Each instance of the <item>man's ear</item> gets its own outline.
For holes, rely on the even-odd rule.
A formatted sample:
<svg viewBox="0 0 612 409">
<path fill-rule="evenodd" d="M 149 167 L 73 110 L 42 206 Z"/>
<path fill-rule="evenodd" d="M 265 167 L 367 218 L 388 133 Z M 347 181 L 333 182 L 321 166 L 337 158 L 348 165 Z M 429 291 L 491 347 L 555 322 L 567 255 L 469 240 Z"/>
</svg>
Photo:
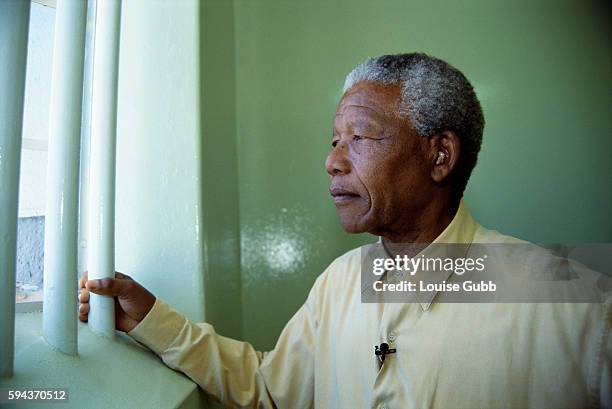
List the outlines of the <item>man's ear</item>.
<svg viewBox="0 0 612 409">
<path fill-rule="evenodd" d="M 452 131 L 444 131 L 430 138 L 431 176 L 434 181 L 439 183 L 446 179 L 458 163 L 460 152 L 460 140 L 456 133 Z"/>
</svg>

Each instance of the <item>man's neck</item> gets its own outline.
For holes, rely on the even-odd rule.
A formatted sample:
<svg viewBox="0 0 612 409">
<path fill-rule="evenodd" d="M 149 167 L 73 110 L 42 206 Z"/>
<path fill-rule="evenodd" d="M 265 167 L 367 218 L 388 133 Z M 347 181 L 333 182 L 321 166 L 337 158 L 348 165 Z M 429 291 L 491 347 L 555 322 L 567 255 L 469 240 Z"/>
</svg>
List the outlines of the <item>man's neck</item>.
<svg viewBox="0 0 612 409">
<path fill-rule="evenodd" d="M 410 220 L 398 228 L 387 231 L 381 234 L 383 242 L 388 243 L 411 243 L 428 244 L 434 241 L 452 221 L 458 209 L 458 205 L 451 206 L 448 202 L 444 203 L 441 201 L 433 201 L 417 215 L 410 216 Z"/>
</svg>

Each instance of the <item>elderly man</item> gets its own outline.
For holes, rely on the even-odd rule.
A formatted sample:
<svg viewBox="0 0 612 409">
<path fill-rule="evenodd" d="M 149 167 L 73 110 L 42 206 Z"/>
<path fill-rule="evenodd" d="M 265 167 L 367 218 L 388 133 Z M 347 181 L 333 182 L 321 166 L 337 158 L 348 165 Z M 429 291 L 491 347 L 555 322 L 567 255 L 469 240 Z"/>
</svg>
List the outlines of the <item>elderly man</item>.
<svg viewBox="0 0 612 409">
<path fill-rule="evenodd" d="M 361 286 L 362 250 L 356 249 L 339 257 L 318 277 L 305 302 L 285 327 L 273 351 L 261 353 L 248 344 L 218 335 L 210 324 L 194 324 L 127 276 L 119 273 L 115 279 L 88 280 L 85 274 L 80 281 L 80 320 L 87 320 L 89 292 L 118 297 L 117 327 L 158 354 L 169 367 L 182 371 L 225 405 L 242 407 L 323 408 L 526 408 L 588 407 L 610 402 L 609 368 L 611 315 L 608 304 L 438 303 L 435 291 L 413 303 L 363 303 Z M 517 241 L 476 224 L 461 197 L 480 150 L 484 123 L 482 111 L 474 90 L 463 74 L 445 62 L 420 53 L 381 56 L 364 62 L 348 75 L 334 121 L 332 147 L 325 164 L 331 179 L 331 192 L 343 227 L 350 233 L 368 232 L 381 237 L 382 244 L 405 243 L 508 243 Z"/>
</svg>

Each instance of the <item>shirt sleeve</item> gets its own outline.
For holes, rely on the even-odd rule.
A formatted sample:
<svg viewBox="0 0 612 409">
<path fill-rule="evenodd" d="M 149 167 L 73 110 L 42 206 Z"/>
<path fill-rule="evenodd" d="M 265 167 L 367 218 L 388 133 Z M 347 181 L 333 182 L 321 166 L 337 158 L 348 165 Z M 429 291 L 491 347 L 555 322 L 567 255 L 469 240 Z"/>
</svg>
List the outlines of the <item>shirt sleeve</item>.
<svg viewBox="0 0 612 409">
<path fill-rule="evenodd" d="M 160 356 L 164 363 L 171 368 L 183 372 L 209 394 L 228 406 L 246 408 L 308 408 L 313 406 L 314 396 L 314 352 L 316 324 L 312 307 L 312 289 L 308 299 L 291 319 L 283 330 L 273 351 L 266 353 L 256 351 L 252 345 L 216 334 L 212 325 L 206 323 L 194 324 L 159 298 L 145 318 L 128 334 Z"/>
</svg>

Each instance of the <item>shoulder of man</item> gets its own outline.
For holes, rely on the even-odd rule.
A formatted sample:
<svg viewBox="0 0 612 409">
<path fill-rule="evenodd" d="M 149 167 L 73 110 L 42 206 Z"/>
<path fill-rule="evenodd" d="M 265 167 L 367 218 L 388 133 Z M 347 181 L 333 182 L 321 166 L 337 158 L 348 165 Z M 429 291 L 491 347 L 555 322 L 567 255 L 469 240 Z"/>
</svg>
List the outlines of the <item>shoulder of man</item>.
<svg viewBox="0 0 612 409">
<path fill-rule="evenodd" d="M 331 302 L 338 304 L 359 294 L 361 287 L 361 273 L 362 256 L 372 245 L 368 244 L 350 250 L 333 260 L 328 266 L 317 278 L 309 294 L 309 300 L 314 303 L 321 306 Z"/>
<path fill-rule="evenodd" d="M 495 272 L 511 278 L 539 285 L 550 282 L 550 286 L 539 287 L 548 289 L 552 292 L 564 291 L 563 297 L 558 299 L 554 294 L 542 298 L 541 302 L 579 302 L 583 297 L 585 302 L 591 302 L 609 304 L 612 297 L 612 277 L 592 267 L 592 263 L 597 266 L 609 250 L 610 244 L 595 244 L 573 245 L 553 244 L 539 245 L 489 229 L 478 225 L 473 240 L 474 245 L 484 247 L 479 250 L 488 252 L 491 260 L 496 260 L 504 265 Z"/>
</svg>

